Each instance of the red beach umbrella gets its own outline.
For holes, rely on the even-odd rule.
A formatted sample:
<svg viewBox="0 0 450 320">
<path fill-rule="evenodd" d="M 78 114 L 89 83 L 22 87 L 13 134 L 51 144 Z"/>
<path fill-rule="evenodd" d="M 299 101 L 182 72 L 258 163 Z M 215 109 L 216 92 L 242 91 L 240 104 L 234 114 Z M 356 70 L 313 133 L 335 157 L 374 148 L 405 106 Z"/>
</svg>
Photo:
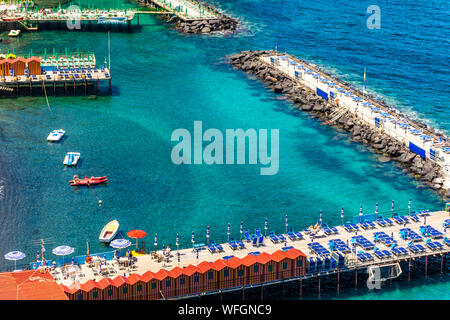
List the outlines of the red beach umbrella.
<svg viewBox="0 0 450 320">
<path fill-rule="evenodd" d="M 131 238 L 136 239 L 136 250 L 138 247 L 138 239 L 146 237 L 147 233 L 145 231 L 141 230 L 132 230 L 127 233 L 127 236 Z"/>
</svg>

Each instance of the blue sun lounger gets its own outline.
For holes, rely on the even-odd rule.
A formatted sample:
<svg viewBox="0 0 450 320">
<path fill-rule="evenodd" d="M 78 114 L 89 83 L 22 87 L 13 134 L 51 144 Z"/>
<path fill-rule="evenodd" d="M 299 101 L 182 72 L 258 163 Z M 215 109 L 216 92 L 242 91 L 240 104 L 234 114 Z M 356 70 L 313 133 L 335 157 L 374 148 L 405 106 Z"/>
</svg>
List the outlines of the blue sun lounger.
<svg viewBox="0 0 450 320">
<path fill-rule="evenodd" d="M 280 235 L 277 235 L 278 239 L 281 241 L 285 241 L 286 239 L 282 234 L 278 234 Z"/>
<path fill-rule="evenodd" d="M 385 257 L 384 253 L 380 250 L 378 250 L 374 252 L 374 254 L 377 258 L 382 259 Z"/>
<path fill-rule="evenodd" d="M 258 238 L 254 237 L 256 238 L 253 238 L 252 244 L 253 246 L 257 246 L 257 244 Z"/>
<path fill-rule="evenodd" d="M 228 243 L 232 250 L 236 250 L 238 248 L 238 244 L 237 246 L 236 241 L 232 240 L 233 241 L 229 241 Z"/>
<path fill-rule="evenodd" d="M 216 244 L 215 246 L 217 251 L 218 250 L 220 252 L 224 250 L 221 244 Z"/>
<path fill-rule="evenodd" d="M 208 250 L 212 253 L 216 253 L 216 247 L 214 245 L 210 244 L 209 246 L 208 244 Z"/>
<path fill-rule="evenodd" d="M 263 244 L 264 237 L 262 236 L 258 238 L 258 246 L 264 245 Z"/>
<path fill-rule="evenodd" d="M 239 240 L 237 241 L 236 242 L 236 243 L 239 248 L 240 249 L 244 249 L 245 248 L 245 244 L 241 241 Z"/>
<path fill-rule="evenodd" d="M 257 238 L 263 237 L 262 236 L 260 230 L 261 229 L 255 229 L 255 233 Z"/>
<path fill-rule="evenodd" d="M 244 230 L 244 236 L 247 241 L 250 242 L 251 240 L 249 233 L 249 231 L 248 230 Z"/>
<path fill-rule="evenodd" d="M 279 241 L 278 237 L 277 237 L 273 231 L 272 230 L 269 234 L 269 237 L 273 243 L 278 243 Z"/>
<path fill-rule="evenodd" d="M 294 232 L 294 233 L 297 237 L 298 240 L 302 240 L 304 238 L 301 232 Z"/>
<path fill-rule="evenodd" d="M 297 240 L 297 236 L 292 232 L 288 232 L 287 234 L 290 239 L 293 240 Z"/>
<path fill-rule="evenodd" d="M 414 221 L 414 222 L 418 222 L 419 221 L 419 217 L 418 216 L 414 214 L 415 215 L 410 215 L 410 219 Z"/>
</svg>

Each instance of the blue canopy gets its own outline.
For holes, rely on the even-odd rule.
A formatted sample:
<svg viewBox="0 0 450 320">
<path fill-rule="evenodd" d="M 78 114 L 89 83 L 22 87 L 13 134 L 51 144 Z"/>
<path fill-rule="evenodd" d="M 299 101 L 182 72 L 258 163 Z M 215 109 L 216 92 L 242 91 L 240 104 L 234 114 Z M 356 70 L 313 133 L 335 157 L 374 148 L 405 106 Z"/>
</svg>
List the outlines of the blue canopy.
<svg viewBox="0 0 450 320">
<path fill-rule="evenodd" d="M 370 103 L 366 101 L 362 103 L 364 107 L 365 106 L 371 106 L 371 103 Z"/>
<path fill-rule="evenodd" d="M 347 96 L 352 96 L 354 95 L 350 92 L 343 93 Z"/>
<path fill-rule="evenodd" d="M 70 254 L 74 252 L 74 248 L 71 247 L 66 245 L 62 245 L 57 247 L 52 250 L 52 253 L 56 255 L 66 255 Z"/>
<path fill-rule="evenodd" d="M 339 86 L 336 90 L 340 92 L 346 92 L 346 90 L 340 87 Z"/>
<path fill-rule="evenodd" d="M 4 255 L 5 259 L 8 260 L 12 260 L 17 261 L 15 260 L 20 260 L 26 257 L 25 253 L 18 251 L 13 251 Z"/>
<path fill-rule="evenodd" d="M 131 245 L 131 242 L 129 240 L 125 239 L 115 239 L 117 240 L 113 240 L 110 244 L 111 247 L 119 249 L 125 248 Z"/>
</svg>

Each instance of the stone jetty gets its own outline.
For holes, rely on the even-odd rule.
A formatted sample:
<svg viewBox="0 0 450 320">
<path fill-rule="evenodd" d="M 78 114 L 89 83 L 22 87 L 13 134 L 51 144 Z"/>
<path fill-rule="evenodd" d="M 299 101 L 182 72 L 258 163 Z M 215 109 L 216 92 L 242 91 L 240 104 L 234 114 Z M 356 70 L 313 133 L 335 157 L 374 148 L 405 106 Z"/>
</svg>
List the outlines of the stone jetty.
<svg viewBox="0 0 450 320">
<path fill-rule="evenodd" d="M 332 99 L 326 100 L 310 88 L 291 78 L 277 68 L 265 62 L 264 58 L 282 55 L 275 51 L 270 50 L 266 51 L 245 51 L 228 56 L 228 60 L 234 67 L 259 78 L 275 93 L 283 94 L 299 109 L 306 112 L 328 124 L 349 132 L 353 141 L 362 143 L 374 152 L 380 154 L 383 161 L 390 159 L 397 161 L 404 168 L 404 172 L 410 172 L 416 179 L 420 179 L 431 188 L 441 193 L 443 197 L 450 198 L 450 189 L 448 185 L 448 178 L 444 172 L 442 166 L 435 162 L 410 151 L 407 145 L 398 139 L 379 130 L 370 125 L 367 121 L 358 117 L 356 113 L 345 112 L 339 117 L 339 106 Z M 335 82 L 347 87 L 347 90 L 358 93 L 356 89 L 333 76 L 320 71 L 317 67 L 311 66 L 306 62 L 284 54 L 283 55 L 307 65 L 323 76 L 327 76 Z M 400 117 L 407 118 L 407 116 L 398 111 L 387 106 L 385 102 L 366 95 L 366 99 L 380 106 L 384 106 L 391 113 Z M 436 137 L 446 138 L 443 134 L 424 124 L 414 120 L 407 119 L 419 127 L 425 129 Z"/>
</svg>

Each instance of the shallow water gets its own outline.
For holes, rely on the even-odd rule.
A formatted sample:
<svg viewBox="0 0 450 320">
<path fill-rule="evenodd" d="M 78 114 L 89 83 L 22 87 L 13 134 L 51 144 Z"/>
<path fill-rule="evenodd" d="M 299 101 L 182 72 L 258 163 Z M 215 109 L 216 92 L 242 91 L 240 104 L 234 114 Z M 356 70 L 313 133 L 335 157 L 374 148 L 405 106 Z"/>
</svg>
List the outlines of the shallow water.
<svg viewBox="0 0 450 320">
<path fill-rule="evenodd" d="M 403 110 L 427 120 L 448 133 L 450 111 L 444 107 L 450 96 L 446 83 L 450 80 L 448 66 L 449 38 L 442 7 L 449 4 L 444 1 L 429 2 L 418 9 L 407 1 L 381 1 L 382 29 L 367 30 L 365 10 L 371 3 L 363 0 L 351 6 L 345 1 L 214 1 L 213 3 L 242 20 L 244 30 L 236 36 L 189 36 L 180 34 L 157 18 L 147 15 L 140 17 L 141 30 L 134 32 L 115 32 L 111 34 L 112 95 L 107 95 L 107 87 L 95 99 L 69 96 L 49 97 L 50 110 L 41 96 L 0 100 L 0 254 L 18 249 L 27 253 L 26 262 L 32 261 L 39 247 L 35 241 L 46 238 L 48 255 L 53 260 L 50 249 L 63 244 L 74 246 L 77 254 L 84 254 L 88 238 L 92 252 L 108 249 L 97 241 L 100 230 L 109 220 L 118 219 L 123 232 L 138 228 L 148 231 L 147 243 L 152 246 L 154 233 L 158 234 L 159 245 L 174 245 L 176 233 L 180 234 L 182 246 L 190 245 L 191 231 L 195 232 L 196 242 L 205 242 L 205 227 L 210 225 L 211 237 L 217 240 L 225 238 L 227 222 L 231 224 L 231 233 L 238 235 L 240 222 L 244 221 L 244 229 L 262 228 L 267 217 L 270 229 L 284 231 L 284 216 L 288 214 L 290 227 L 303 228 L 315 223 L 322 209 L 324 221 L 330 224 L 340 224 L 340 210 L 343 206 L 347 217 L 357 214 L 362 204 L 365 212 L 373 212 L 376 202 L 380 202 L 380 211 L 389 211 L 393 198 L 398 209 L 406 209 L 410 197 L 415 208 L 440 209 L 440 197 L 406 175 L 392 162 L 382 163 L 363 146 L 350 142 L 349 135 L 326 126 L 293 109 L 290 103 L 279 100 L 260 83 L 224 63 L 224 56 L 242 50 L 275 48 L 309 60 L 357 85 L 362 86 L 363 68 L 367 67 L 367 89 L 383 97 Z M 193 131 L 194 120 L 203 120 L 203 128 L 232 129 L 237 128 L 280 129 L 280 167 L 277 176 L 260 176 L 260 165 L 203 165 L 175 166 L 169 157 L 174 143 L 170 141 L 171 132 L 179 127 Z M 0 44 L 2 53 L 15 47 L 18 53 L 43 52 L 43 48 L 94 51 L 99 62 L 107 56 L 107 35 L 105 31 L 71 32 L 61 30 L 25 33 L 11 44 Z M 448 277 L 439 282 L 415 283 L 403 289 L 387 290 L 382 294 L 358 293 L 347 298 L 376 299 L 450 298 Z M 71 188 L 67 182 L 74 175 L 109 175 L 108 185 L 89 188 Z M 63 168 L 62 161 L 67 151 L 80 151 L 82 159 L 78 168 Z M 48 144 L 45 139 L 50 130 L 64 128 L 68 134 L 61 144 Z M 0 268 L 10 267 L 11 263 L 1 259 Z M 110 5 L 122 6 L 122 2 L 113 1 Z"/>
</svg>

